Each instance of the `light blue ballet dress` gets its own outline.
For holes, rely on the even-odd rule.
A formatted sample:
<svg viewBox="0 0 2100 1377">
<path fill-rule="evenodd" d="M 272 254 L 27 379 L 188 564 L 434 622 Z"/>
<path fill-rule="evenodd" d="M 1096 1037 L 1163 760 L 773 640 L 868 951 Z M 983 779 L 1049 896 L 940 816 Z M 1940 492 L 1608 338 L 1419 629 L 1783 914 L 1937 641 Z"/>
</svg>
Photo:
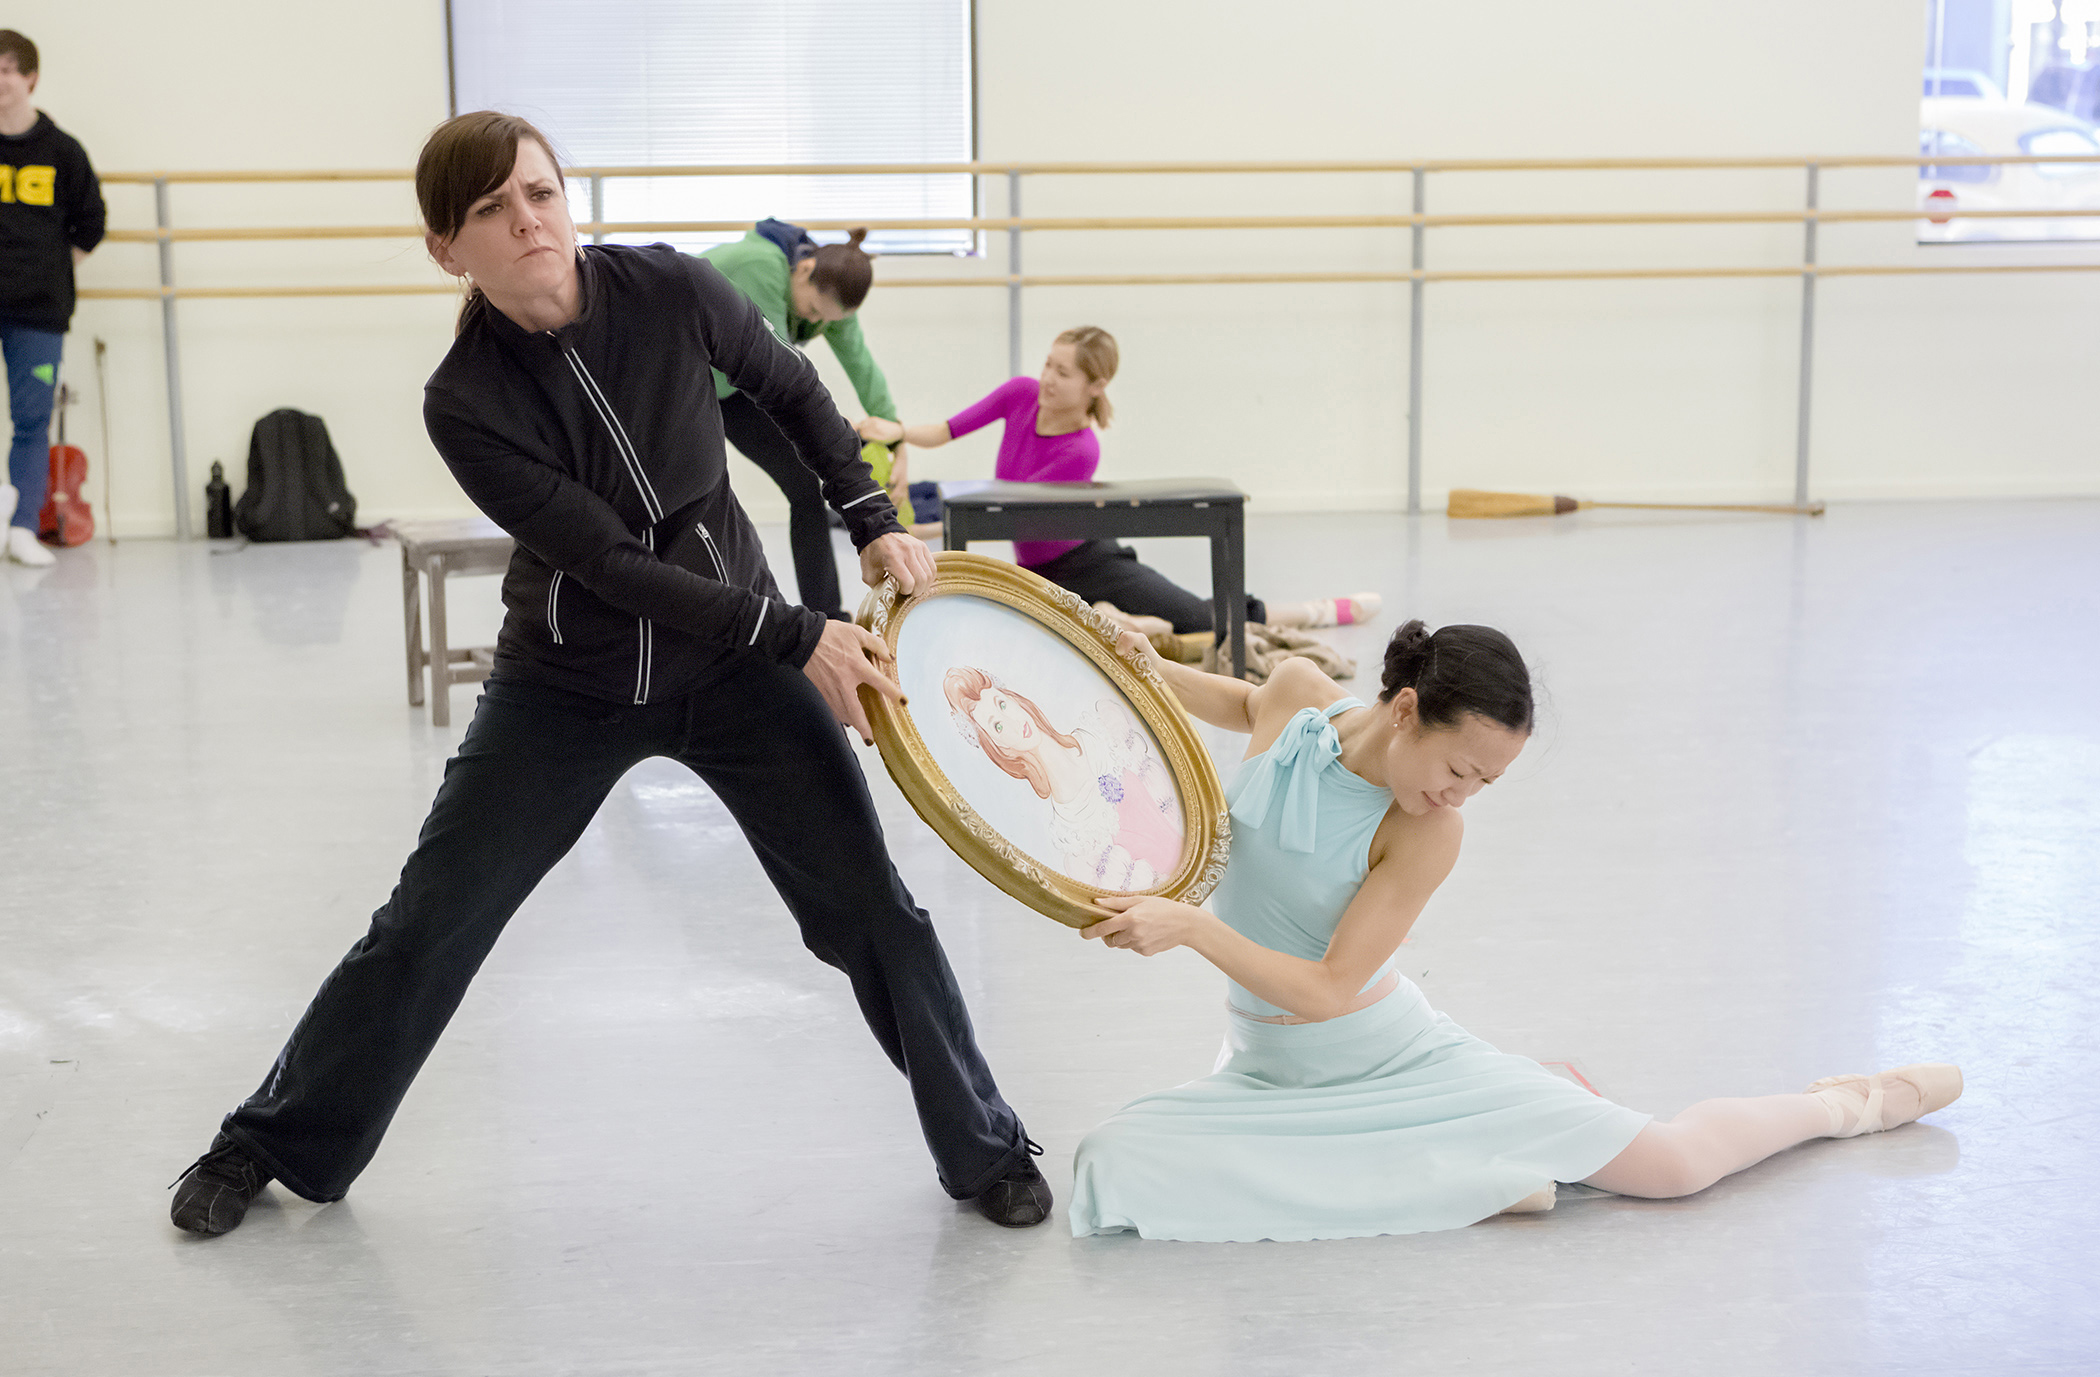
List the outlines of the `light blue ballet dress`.
<svg viewBox="0 0 2100 1377">
<path fill-rule="evenodd" d="M 1521 1057 L 1502 1054 L 1432 1009 L 1416 985 L 1400 976 L 1395 991 L 1367 1008 L 1318 1023 L 1271 1024 L 1229 1013 L 1225 1043 L 1213 1074 L 1133 1101 L 1092 1131 L 1078 1148 L 1069 1216 L 1075 1237 L 1133 1228 L 1146 1238 L 1196 1241 L 1313 1240 L 1459 1228 L 1490 1216 L 1554 1181 L 1581 1181 L 1627 1148 L 1650 1117 L 1611 1103 Z M 1232 854 L 1213 906 L 1224 922 L 1265 947 L 1305 959 L 1322 959 L 1338 922 L 1369 870 L 1369 846 L 1393 796 L 1343 767 L 1333 719 L 1362 702 L 1349 699 L 1297 714 L 1268 751 L 1244 762 L 1228 792 L 1233 822 Z M 1285 1012 L 1228 981 L 1229 1005 L 1265 1017 Z M 1365 988 L 1395 973 L 1390 961 Z"/>
</svg>

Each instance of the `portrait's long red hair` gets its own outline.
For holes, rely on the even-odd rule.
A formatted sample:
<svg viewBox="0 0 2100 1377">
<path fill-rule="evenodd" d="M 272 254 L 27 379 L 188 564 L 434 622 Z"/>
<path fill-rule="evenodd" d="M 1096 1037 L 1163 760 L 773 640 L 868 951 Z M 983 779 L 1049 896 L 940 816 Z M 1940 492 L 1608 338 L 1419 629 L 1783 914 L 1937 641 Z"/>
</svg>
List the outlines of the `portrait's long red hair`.
<svg viewBox="0 0 2100 1377">
<path fill-rule="evenodd" d="M 1023 706 L 1043 733 L 1067 749 L 1077 750 L 1079 746 L 1075 738 L 1059 732 L 1052 726 L 1037 705 L 1025 695 L 995 684 L 990 675 L 975 667 L 959 666 L 950 669 L 944 677 L 944 693 L 953 710 L 965 718 L 971 718 L 971 710 L 985 692 L 996 687 Z M 1034 757 L 1010 753 L 996 746 L 979 727 L 975 732 L 975 739 L 990 761 L 1008 775 L 1028 781 L 1039 798 L 1050 798 L 1051 788 L 1047 775 Z"/>
</svg>

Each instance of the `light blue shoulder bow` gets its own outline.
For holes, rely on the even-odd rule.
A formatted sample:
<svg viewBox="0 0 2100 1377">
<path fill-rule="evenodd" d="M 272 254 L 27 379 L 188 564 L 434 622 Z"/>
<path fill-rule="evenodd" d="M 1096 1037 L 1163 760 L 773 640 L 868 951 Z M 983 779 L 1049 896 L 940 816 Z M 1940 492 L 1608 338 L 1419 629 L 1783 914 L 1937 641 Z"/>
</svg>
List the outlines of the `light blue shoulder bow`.
<svg viewBox="0 0 2100 1377">
<path fill-rule="evenodd" d="M 1283 794 L 1279 842 L 1284 850 L 1308 854 L 1315 850 L 1320 776 L 1339 755 L 1339 737 L 1331 720 L 1318 709 L 1307 707 L 1293 717 L 1264 758 L 1261 768 L 1231 809 L 1232 817 L 1256 829 L 1264 823 L 1274 802 L 1279 775 L 1289 777 Z"/>
</svg>

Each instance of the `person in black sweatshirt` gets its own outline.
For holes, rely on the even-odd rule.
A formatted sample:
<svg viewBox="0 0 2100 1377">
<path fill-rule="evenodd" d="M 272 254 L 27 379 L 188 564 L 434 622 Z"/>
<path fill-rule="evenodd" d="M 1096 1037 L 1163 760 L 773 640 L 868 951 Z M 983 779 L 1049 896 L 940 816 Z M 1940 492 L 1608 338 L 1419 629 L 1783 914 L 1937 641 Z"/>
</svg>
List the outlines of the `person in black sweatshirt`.
<svg viewBox="0 0 2100 1377">
<path fill-rule="evenodd" d="M 644 758 L 668 755 L 695 770 L 736 818 L 815 956 L 845 972 L 871 1031 L 907 1080 L 943 1187 L 1004 1226 L 1039 1224 L 1052 1203 L 1021 1122 L 999 1094 L 935 931 L 891 865 L 865 780 L 840 724 L 871 737 L 859 690 L 901 698 L 878 637 L 782 599 L 750 523 L 728 485 L 721 413 L 710 369 L 719 369 L 793 441 L 862 552 L 863 578 L 919 589 L 934 577 L 927 548 L 904 532 L 812 367 L 713 266 L 664 245 L 578 247 L 553 149 L 525 120 L 481 111 L 441 124 L 420 156 L 416 183 L 433 258 L 472 284 L 453 347 L 425 387 L 425 421 L 435 446 L 475 505 L 516 537 L 494 670 L 395 891 L 314 998 L 259 1090 L 226 1117 L 209 1150 L 179 1180 L 171 1217 L 180 1228 L 207 1235 L 231 1230 L 270 1178 L 311 1201 L 340 1199 L 372 1156 L 410 1084 L 509 917 L 576 840 L 620 776 Z"/>
<path fill-rule="evenodd" d="M 82 146 L 30 103 L 40 74 L 37 46 L 17 31 L 0 28 L 0 353 L 5 357 L 13 431 L 7 471 L 0 475 L 0 524 L 5 526 L 5 557 L 28 565 L 50 565 L 55 557 L 37 541 L 37 526 L 48 488 L 50 421 L 64 337 L 74 310 L 74 268 L 104 238 L 106 213 L 97 178 Z"/>
</svg>

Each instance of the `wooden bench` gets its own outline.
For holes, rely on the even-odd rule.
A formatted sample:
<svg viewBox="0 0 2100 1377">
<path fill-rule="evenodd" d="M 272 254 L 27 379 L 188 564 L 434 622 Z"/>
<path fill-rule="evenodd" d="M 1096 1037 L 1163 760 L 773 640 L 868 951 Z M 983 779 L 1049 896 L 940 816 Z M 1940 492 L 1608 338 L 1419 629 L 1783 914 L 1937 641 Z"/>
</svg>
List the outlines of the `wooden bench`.
<svg viewBox="0 0 2100 1377">
<path fill-rule="evenodd" d="M 1245 664 L 1244 493 L 1223 480 L 1195 478 L 1111 483 L 1009 483 L 993 481 L 942 482 L 941 487 L 944 548 L 961 551 L 972 540 L 1043 541 L 1158 536 L 1199 536 L 1209 539 L 1215 628 L 1223 628 L 1228 664 L 1219 667 L 1226 674 Z"/>
<path fill-rule="evenodd" d="M 488 677 L 493 667 L 494 647 L 451 647 L 448 641 L 445 580 L 453 574 L 502 574 L 507 568 L 515 545 L 511 537 L 492 522 L 482 518 L 398 524 L 393 530 L 402 552 L 408 688 L 410 706 L 421 706 L 425 700 L 423 670 L 428 666 L 431 720 L 437 726 L 449 726 L 449 689 L 454 684 L 478 682 Z M 420 580 L 428 580 L 429 644 L 423 642 Z"/>
</svg>

